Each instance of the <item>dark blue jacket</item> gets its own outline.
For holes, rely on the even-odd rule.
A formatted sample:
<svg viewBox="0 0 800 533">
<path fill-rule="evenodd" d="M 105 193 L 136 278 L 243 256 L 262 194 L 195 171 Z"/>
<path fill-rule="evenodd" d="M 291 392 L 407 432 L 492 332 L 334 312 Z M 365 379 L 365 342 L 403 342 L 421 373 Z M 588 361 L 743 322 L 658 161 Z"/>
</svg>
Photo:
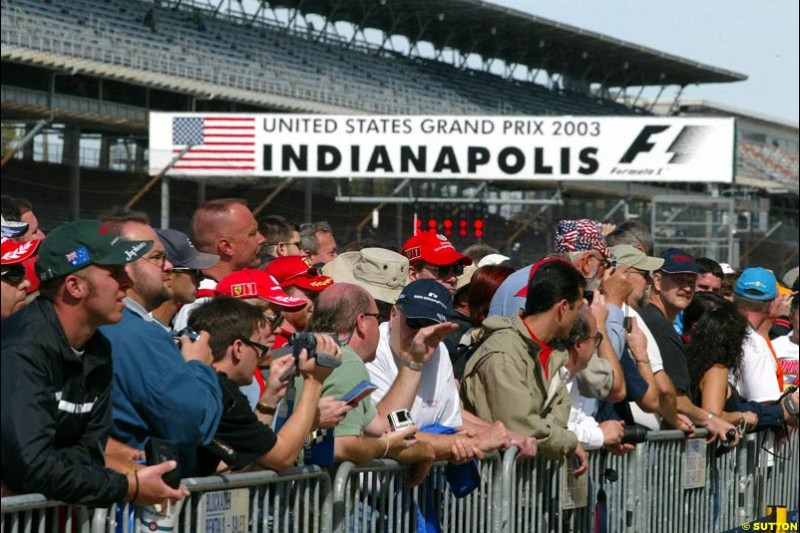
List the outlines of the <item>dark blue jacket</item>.
<svg viewBox="0 0 800 533">
<path fill-rule="evenodd" d="M 83 348 L 83 354 L 78 356 L 71 348 L 51 302 L 40 297 L 2 322 L 2 342 L 1 371 L 2 479 L 15 493 L 40 493 L 50 499 L 71 503 L 105 507 L 124 498 L 129 486 L 124 476 L 104 468 L 104 450 L 111 427 L 110 395 L 112 376 L 111 346 L 100 332 L 95 333 Z"/>
</svg>

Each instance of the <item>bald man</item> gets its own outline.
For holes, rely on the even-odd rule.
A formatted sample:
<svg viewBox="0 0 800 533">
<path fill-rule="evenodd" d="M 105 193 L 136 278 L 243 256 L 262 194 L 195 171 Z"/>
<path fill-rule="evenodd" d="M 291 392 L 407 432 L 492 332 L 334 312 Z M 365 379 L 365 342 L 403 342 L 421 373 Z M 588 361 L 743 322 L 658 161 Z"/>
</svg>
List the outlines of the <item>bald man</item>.
<svg viewBox="0 0 800 533">
<path fill-rule="evenodd" d="M 214 291 L 218 282 L 230 273 L 246 268 L 256 268 L 260 263 L 258 255 L 261 245 L 265 242 L 258 230 L 258 224 L 244 199 L 225 198 L 208 201 L 198 208 L 193 216 L 191 225 L 194 245 L 197 251 L 218 255 L 221 260 L 211 268 L 202 271 L 204 277 L 201 281 L 197 293 L 195 303 L 184 305 L 174 318 L 174 328 L 179 331 L 187 326 L 189 316 L 194 309 L 214 296 Z"/>
</svg>

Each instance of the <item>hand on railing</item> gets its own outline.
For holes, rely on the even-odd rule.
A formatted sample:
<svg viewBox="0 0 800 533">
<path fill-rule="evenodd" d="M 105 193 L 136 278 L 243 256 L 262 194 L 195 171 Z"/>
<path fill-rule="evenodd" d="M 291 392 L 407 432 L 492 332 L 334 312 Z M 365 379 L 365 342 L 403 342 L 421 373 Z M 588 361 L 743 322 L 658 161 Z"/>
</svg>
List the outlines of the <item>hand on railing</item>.
<svg viewBox="0 0 800 533">
<path fill-rule="evenodd" d="M 454 464 L 464 464 L 476 459 L 481 461 L 484 457 L 483 452 L 476 446 L 474 440 L 476 434 L 472 431 L 466 431 L 456 438 L 451 447 L 451 452 L 452 456 L 450 462 Z"/>
<path fill-rule="evenodd" d="M 574 458 L 577 459 L 578 463 L 577 467 L 572 472 L 574 477 L 578 477 L 582 475 L 588 471 L 588 454 L 579 442 L 573 455 Z"/>
<path fill-rule="evenodd" d="M 509 431 L 510 441 L 510 446 L 515 446 L 519 449 L 516 460 L 523 460 L 535 457 L 537 453 L 537 440 L 533 437 L 528 437 Z"/>
<path fill-rule="evenodd" d="M 178 467 L 176 461 L 168 461 L 155 465 L 142 468 L 128 475 L 129 488 L 127 500 L 141 505 L 166 504 L 166 500 L 176 501 L 190 494 L 185 486 L 181 485 L 176 489 L 171 488 L 163 481 L 162 476 Z"/>
</svg>

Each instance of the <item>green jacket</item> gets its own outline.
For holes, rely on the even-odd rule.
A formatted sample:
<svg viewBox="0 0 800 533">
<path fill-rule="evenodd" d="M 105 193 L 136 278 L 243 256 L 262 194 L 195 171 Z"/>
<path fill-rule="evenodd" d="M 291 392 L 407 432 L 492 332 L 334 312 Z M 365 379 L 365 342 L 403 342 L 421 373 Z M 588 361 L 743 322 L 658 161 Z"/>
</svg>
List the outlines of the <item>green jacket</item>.
<svg viewBox="0 0 800 533">
<path fill-rule="evenodd" d="M 571 405 L 570 395 L 558 376 L 558 369 L 566 362 L 567 354 L 564 350 L 554 350 L 548 362 L 549 381 L 546 377 L 539 359 L 540 346 L 531 338 L 521 318 L 517 315 L 511 318 L 492 316 L 483 321 L 484 335 L 489 335 L 468 361 L 460 389 L 464 408 L 484 420 L 492 422 L 502 421 L 510 431 L 536 438 L 540 452 L 550 459 L 562 458 L 573 453 L 578 443 L 576 435 L 566 429 Z"/>
</svg>

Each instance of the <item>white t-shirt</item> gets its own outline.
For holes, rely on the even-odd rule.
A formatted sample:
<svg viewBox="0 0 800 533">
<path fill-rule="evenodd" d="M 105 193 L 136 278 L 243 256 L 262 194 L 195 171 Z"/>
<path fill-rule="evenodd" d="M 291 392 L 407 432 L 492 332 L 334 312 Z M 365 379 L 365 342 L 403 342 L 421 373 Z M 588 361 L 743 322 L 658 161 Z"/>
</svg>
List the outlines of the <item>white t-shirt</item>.
<svg viewBox="0 0 800 533">
<path fill-rule="evenodd" d="M 598 449 L 603 446 L 604 436 L 602 431 L 593 415 L 596 411 L 597 405 L 597 400 L 580 396 L 578 389 L 575 382 L 575 376 L 570 376 L 565 367 L 560 367 L 559 372 L 570 395 L 572 403 L 568 421 L 567 429 L 575 434 L 579 442 L 587 449 Z"/>
<path fill-rule="evenodd" d="M 188 319 L 193 310 L 212 299 L 212 297 L 200 297 L 193 302 L 182 306 L 173 319 L 173 329 L 178 332 L 188 326 Z M 198 292 L 200 291 L 207 290 L 214 291 L 218 283 L 217 281 L 206 277 L 205 279 L 201 280 L 198 287 Z"/>
<path fill-rule="evenodd" d="M 742 397 L 748 400 L 759 402 L 777 401 L 781 394 L 776 375 L 777 368 L 775 360 L 765 339 L 750 326 L 748 326 L 748 332 L 743 344 L 743 356 L 740 381 L 736 382 L 732 372 L 728 373 L 730 382 L 735 384 L 737 390 Z"/>
<path fill-rule="evenodd" d="M 426 425 L 435 423 L 454 428 L 462 426 L 461 408 L 449 354 L 444 344 L 440 343 L 430 360 L 425 363 L 422 372 L 422 379 L 410 413 L 413 421 L 418 429 Z M 398 366 L 389 344 L 389 322 L 380 325 L 380 337 L 375 360 L 366 364 L 372 382 L 378 387 L 372 394 L 373 403 L 377 405 L 391 387 L 399 372 Z"/>
<path fill-rule="evenodd" d="M 663 362 L 658 344 L 645 322 L 641 317 L 638 312 L 626 304 L 622 308 L 625 315 L 636 319 L 637 324 L 644 334 L 647 340 L 647 353 L 653 375 L 664 370 Z M 660 429 L 660 416 L 656 413 L 646 413 L 634 402 L 629 402 L 632 416 L 635 422 L 652 430 L 656 430 Z"/>
</svg>

